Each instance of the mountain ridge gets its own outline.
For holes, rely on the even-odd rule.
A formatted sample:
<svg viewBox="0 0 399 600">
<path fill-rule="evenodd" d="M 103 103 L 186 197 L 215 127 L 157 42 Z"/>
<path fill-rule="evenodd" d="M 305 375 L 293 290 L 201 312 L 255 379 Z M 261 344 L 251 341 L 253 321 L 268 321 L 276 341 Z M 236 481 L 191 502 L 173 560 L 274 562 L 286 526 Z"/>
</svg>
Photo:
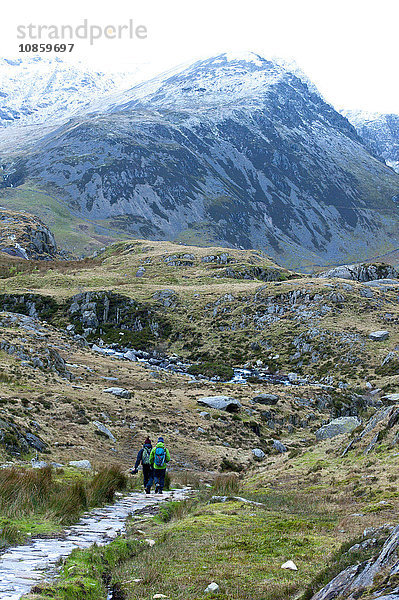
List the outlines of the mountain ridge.
<svg viewBox="0 0 399 600">
<path fill-rule="evenodd" d="M 221 245 L 260 249 L 287 266 L 304 263 L 352 262 L 392 250 L 399 245 L 395 237 L 397 214 L 395 199 L 399 194 L 399 177 L 372 155 L 352 125 L 299 77 L 278 64 L 253 54 L 231 60 L 223 53 L 138 85 L 121 94 L 110 95 L 89 114 L 78 116 L 45 135 L 35 146 L 6 164 L 5 181 L 17 185 L 29 180 L 46 189 L 50 186 L 85 218 L 107 219 L 125 229 L 128 235 L 153 239 L 167 239 L 202 245 L 216 243 Z"/>
</svg>

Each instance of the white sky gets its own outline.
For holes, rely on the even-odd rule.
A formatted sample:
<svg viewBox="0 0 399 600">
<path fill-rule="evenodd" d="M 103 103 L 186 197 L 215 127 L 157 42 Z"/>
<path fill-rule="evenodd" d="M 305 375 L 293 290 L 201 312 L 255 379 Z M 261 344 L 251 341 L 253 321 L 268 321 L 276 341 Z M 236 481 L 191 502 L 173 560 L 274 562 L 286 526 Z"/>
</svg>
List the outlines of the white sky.
<svg viewBox="0 0 399 600">
<path fill-rule="evenodd" d="M 100 5 L 101 0 L 19 0 L 14 5 L 8 1 L 2 8 L 2 19 L 0 23 L 0 57 L 18 57 L 17 25 L 39 24 L 48 25 L 80 25 L 86 17 L 90 24 L 103 26 L 125 24 L 131 18 L 137 25 L 144 24 L 148 30 L 147 40 L 110 40 L 98 41 L 92 46 L 84 40 L 77 41 L 73 52 L 65 57 L 69 60 L 83 62 L 100 70 L 125 70 L 138 65 L 153 74 L 199 57 L 206 57 L 226 51 L 252 50 L 268 58 L 276 56 L 295 60 L 317 86 L 326 99 L 337 108 L 358 109 L 382 112 L 399 112 L 399 0 L 332 0 L 328 2 L 320 0 L 206 0 L 195 2 L 188 0 L 147 0 L 143 2 L 116 0 Z"/>
</svg>

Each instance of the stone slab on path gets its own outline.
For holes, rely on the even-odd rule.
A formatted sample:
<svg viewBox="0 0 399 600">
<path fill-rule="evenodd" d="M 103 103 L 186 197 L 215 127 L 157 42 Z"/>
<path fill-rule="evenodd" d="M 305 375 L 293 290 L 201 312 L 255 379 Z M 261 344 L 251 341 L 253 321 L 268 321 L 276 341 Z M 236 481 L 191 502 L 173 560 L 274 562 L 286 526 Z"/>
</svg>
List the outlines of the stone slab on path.
<svg viewBox="0 0 399 600">
<path fill-rule="evenodd" d="M 95 509 L 82 517 L 80 521 L 66 529 L 60 538 L 49 539 L 33 538 L 30 543 L 9 549 L 0 556 L 0 580 L 1 600 L 18 600 L 24 595 L 28 593 L 33 585 L 44 577 L 56 564 L 59 559 L 68 555 L 76 548 L 88 548 L 94 543 L 105 545 L 111 541 L 124 530 L 126 520 L 128 516 L 149 506 L 154 506 L 161 502 L 173 499 L 178 500 L 184 498 L 188 490 L 182 489 L 169 492 L 165 491 L 162 496 L 154 495 L 146 496 L 141 493 L 132 493 L 117 500 L 114 504 Z"/>
</svg>

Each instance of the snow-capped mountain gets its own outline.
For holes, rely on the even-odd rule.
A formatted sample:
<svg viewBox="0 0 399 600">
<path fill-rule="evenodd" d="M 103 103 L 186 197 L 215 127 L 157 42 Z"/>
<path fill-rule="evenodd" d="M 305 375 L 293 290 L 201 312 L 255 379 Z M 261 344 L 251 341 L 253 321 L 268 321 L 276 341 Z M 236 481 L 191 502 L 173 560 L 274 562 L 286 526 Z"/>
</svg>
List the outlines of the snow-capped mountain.
<svg viewBox="0 0 399 600">
<path fill-rule="evenodd" d="M 105 98 L 116 90 L 124 89 L 140 81 L 137 69 L 127 73 L 108 74 L 89 69 L 82 64 L 70 64 L 59 58 L 49 59 L 38 56 L 23 58 L 13 60 L 0 58 L 0 148 L 9 148 L 11 142 L 16 149 L 25 147 L 63 123 L 77 116 L 86 114 L 93 103 L 100 98 Z"/>
<path fill-rule="evenodd" d="M 399 115 L 393 114 L 370 113 L 362 111 L 341 111 L 355 127 L 359 134 L 367 143 L 373 152 L 384 159 L 387 164 L 399 173 Z"/>
<path fill-rule="evenodd" d="M 237 56 L 224 54 L 180 67 L 140 84 L 110 89 L 92 98 L 83 112 L 78 111 L 66 122 L 49 132 L 42 130 L 42 139 L 29 149 L 20 150 L 18 161 L 0 150 L 0 163 L 6 163 L 4 182 L 17 185 L 29 178 L 45 189 L 55 189 L 85 217 L 111 221 L 138 237 L 179 240 L 203 244 L 216 242 L 226 245 L 258 248 L 293 266 L 306 262 L 347 261 L 376 254 L 399 245 L 396 236 L 398 221 L 396 201 L 399 196 L 399 177 L 372 154 L 349 121 L 333 109 L 301 73 L 290 71 L 287 65 L 251 53 Z"/>
</svg>

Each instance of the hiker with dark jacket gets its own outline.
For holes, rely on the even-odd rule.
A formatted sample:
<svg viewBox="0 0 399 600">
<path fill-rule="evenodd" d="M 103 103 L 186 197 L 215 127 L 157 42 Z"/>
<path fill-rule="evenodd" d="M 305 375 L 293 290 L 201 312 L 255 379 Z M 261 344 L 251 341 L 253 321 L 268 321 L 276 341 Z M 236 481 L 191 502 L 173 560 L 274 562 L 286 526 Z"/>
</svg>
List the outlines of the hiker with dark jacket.
<svg viewBox="0 0 399 600">
<path fill-rule="evenodd" d="M 155 493 L 162 494 L 163 490 L 166 472 L 166 465 L 170 460 L 170 455 L 169 451 L 165 446 L 163 437 L 159 437 L 156 446 L 152 449 L 150 457 L 150 463 L 153 467 L 154 471 Z"/>
<path fill-rule="evenodd" d="M 141 463 L 143 468 L 144 488 L 146 493 L 149 494 L 153 481 L 153 468 L 150 462 L 150 458 L 152 449 L 151 441 L 148 436 L 144 442 L 143 446 L 138 453 L 134 469 L 132 471 L 135 475 L 138 471 L 138 467 Z"/>
</svg>

